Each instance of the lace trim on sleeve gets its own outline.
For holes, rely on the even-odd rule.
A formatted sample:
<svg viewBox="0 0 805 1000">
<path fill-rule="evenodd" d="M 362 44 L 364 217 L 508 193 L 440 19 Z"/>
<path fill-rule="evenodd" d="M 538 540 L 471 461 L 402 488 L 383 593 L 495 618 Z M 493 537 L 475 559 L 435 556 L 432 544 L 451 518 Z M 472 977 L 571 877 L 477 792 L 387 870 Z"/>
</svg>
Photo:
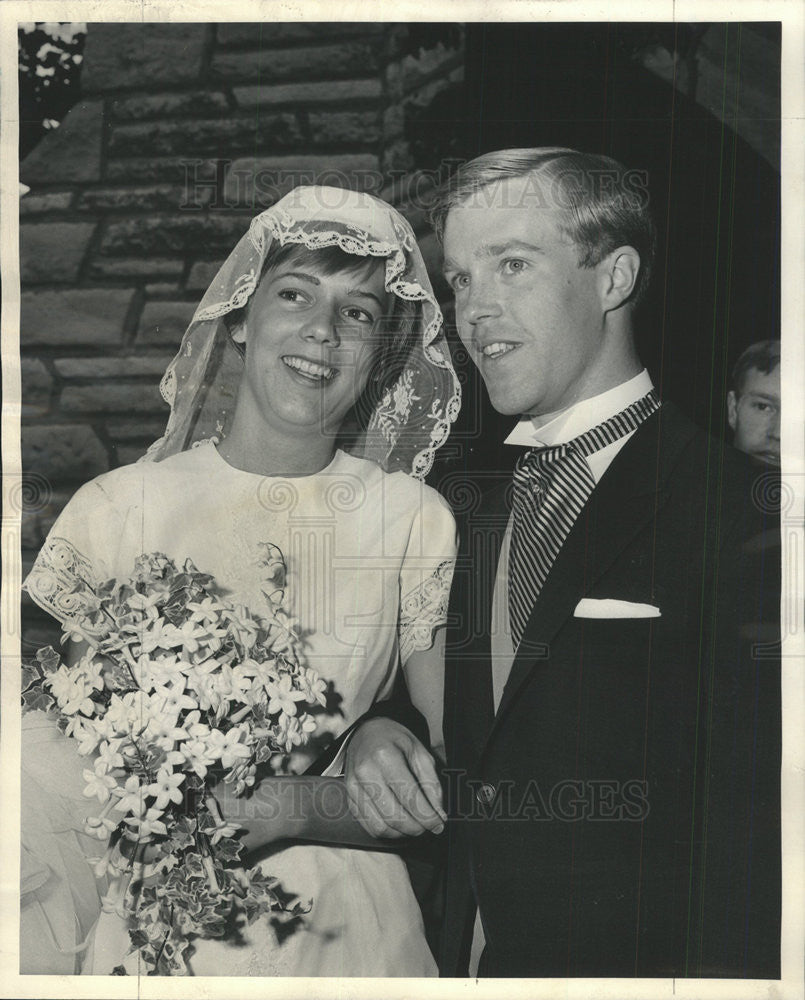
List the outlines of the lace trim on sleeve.
<svg viewBox="0 0 805 1000">
<path fill-rule="evenodd" d="M 91 563 L 67 539 L 56 537 L 47 539 L 22 587 L 38 605 L 63 624 L 70 623 L 80 625 L 84 630 L 97 635 L 103 630 L 89 622 L 87 616 L 92 612 L 87 602 L 87 592 L 94 586 L 95 576 Z"/>
<path fill-rule="evenodd" d="M 405 662 L 413 651 L 430 649 L 433 644 L 433 631 L 446 623 L 450 589 L 454 568 L 454 559 L 448 559 L 439 564 L 432 574 L 402 599 L 400 613 L 400 649 L 401 661 Z"/>
</svg>

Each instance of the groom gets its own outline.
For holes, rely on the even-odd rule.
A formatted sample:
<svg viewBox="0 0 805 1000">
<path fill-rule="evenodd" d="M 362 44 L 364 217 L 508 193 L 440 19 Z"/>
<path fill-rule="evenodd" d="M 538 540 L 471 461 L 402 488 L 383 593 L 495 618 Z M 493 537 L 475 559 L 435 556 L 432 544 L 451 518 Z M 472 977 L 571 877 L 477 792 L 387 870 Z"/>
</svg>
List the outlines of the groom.
<svg viewBox="0 0 805 1000">
<path fill-rule="evenodd" d="M 495 409 L 522 418 L 504 444 L 519 453 L 514 479 L 485 494 L 465 516 L 451 605 L 445 700 L 449 866 L 442 953 L 444 976 L 686 976 L 777 978 L 779 974 L 780 892 L 780 715 L 777 530 L 750 499 L 753 472 L 738 453 L 700 431 L 669 403 L 661 404 L 635 349 L 632 317 L 649 283 L 655 239 L 645 193 L 616 161 L 562 149 L 520 149 L 485 154 L 461 168 L 435 212 L 460 337 L 480 371 Z M 355 810 L 372 834 L 392 837 L 440 828 L 438 814 L 422 808 L 423 748 L 388 707 L 389 717 L 368 719 L 355 731 L 346 749 L 346 779 Z"/>
</svg>

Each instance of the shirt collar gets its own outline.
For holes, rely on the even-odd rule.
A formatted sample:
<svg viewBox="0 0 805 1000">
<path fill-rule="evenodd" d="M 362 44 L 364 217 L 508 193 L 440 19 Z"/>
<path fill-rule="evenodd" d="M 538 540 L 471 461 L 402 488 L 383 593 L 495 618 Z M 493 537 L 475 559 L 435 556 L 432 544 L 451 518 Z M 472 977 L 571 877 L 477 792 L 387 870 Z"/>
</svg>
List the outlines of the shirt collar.
<svg viewBox="0 0 805 1000">
<path fill-rule="evenodd" d="M 620 412 L 644 396 L 654 387 L 647 370 L 643 369 L 638 375 L 600 394 L 578 402 L 552 416 L 537 428 L 529 416 L 521 419 L 505 440 L 504 444 L 530 447 L 545 447 L 566 443 Z"/>
</svg>

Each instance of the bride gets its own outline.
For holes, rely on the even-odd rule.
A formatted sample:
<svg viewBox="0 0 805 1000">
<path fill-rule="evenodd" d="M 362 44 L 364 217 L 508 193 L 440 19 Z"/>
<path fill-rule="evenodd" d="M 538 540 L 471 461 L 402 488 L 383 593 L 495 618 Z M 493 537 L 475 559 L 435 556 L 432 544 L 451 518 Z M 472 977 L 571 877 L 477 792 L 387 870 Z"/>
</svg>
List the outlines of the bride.
<svg viewBox="0 0 805 1000">
<path fill-rule="evenodd" d="M 63 623 L 70 623 L 72 583 L 78 575 L 98 580 L 128 576 L 138 555 L 158 551 L 213 575 L 230 599 L 256 610 L 263 597 L 261 545 L 279 545 L 288 565 L 287 593 L 305 637 L 305 660 L 331 687 L 311 745 L 294 754 L 289 770 L 299 775 L 322 746 L 342 733 L 375 702 L 389 696 L 401 665 L 412 702 L 427 720 L 432 747 L 441 747 L 441 640 L 455 548 L 455 524 L 445 502 L 422 481 L 458 412 L 459 386 L 444 339 L 441 318 L 413 232 L 396 210 L 370 196 L 333 188 L 309 187 L 296 189 L 255 219 L 206 292 L 160 388 L 172 408 L 165 434 L 138 464 L 113 470 L 81 488 L 53 527 L 25 584 L 30 596 Z M 404 864 L 396 854 L 346 846 L 297 842 L 274 850 L 262 864 L 289 895 L 313 906 L 286 937 L 264 917 L 245 928 L 241 942 L 197 940 L 188 964 L 194 975 L 424 976 L 437 974 Z M 108 974 L 120 964 L 137 973 L 122 920 L 103 912 L 82 961 L 84 974 Z M 66 741 L 48 774 L 55 790 L 88 763 Z M 26 816 L 48 809 L 48 788 L 28 783 Z M 32 852 L 49 850 L 23 829 Z M 72 851 L 74 879 L 87 878 Z"/>
</svg>

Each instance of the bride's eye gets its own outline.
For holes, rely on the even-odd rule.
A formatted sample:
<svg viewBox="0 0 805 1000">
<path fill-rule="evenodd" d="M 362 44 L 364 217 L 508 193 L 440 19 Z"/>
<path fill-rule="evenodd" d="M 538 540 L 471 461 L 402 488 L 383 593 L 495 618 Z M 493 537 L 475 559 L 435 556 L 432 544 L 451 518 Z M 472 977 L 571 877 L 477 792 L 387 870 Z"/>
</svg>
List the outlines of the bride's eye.
<svg viewBox="0 0 805 1000">
<path fill-rule="evenodd" d="M 374 322 L 374 318 L 372 314 L 361 308 L 356 306 L 348 306 L 342 311 L 342 315 L 346 318 L 357 322 L 373 324 Z"/>
<path fill-rule="evenodd" d="M 303 292 L 298 289 L 290 288 L 279 289 L 277 295 L 284 300 L 293 303 L 302 303 L 308 301 L 307 297 Z"/>
</svg>

